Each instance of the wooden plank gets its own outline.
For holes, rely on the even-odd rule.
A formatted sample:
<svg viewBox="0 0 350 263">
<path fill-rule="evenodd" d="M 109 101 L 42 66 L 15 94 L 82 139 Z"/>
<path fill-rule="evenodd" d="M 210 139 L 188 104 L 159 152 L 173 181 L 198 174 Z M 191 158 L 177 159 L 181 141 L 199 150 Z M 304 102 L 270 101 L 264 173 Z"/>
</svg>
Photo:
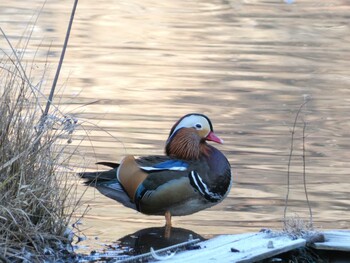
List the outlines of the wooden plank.
<svg viewBox="0 0 350 263">
<path fill-rule="evenodd" d="M 323 233 L 325 237 L 325 242 L 319 242 L 309 245 L 315 249 L 326 250 L 345 251 L 349 252 L 350 250 L 350 231 L 334 230 L 330 230 L 332 231 L 327 231 L 323 232 Z"/>
<path fill-rule="evenodd" d="M 278 242 L 274 242 L 274 248 L 266 249 L 263 248 L 261 251 L 257 252 L 256 251 L 252 252 L 245 256 L 241 259 L 234 261 L 237 263 L 249 263 L 269 258 L 292 250 L 295 249 L 305 246 L 306 242 L 304 239 L 299 239 L 295 240 L 287 240 L 282 242 L 282 243 Z"/>
<path fill-rule="evenodd" d="M 188 262 L 199 262 L 203 263 L 208 262 L 218 262 L 222 263 L 231 262 L 243 263 L 247 262 L 251 262 L 268 258 L 293 249 L 305 246 L 306 241 L 303 239 L 292 240 L 288 237 L 283 235 L 273 236 L 267 233 L 262 233 L 252 233 L 236 235 L 224 235 L 199 243 L 202 249 L 181 252 L 166 260 L 166 262 L 179 262 L 183 263 Z"/>
</svg>

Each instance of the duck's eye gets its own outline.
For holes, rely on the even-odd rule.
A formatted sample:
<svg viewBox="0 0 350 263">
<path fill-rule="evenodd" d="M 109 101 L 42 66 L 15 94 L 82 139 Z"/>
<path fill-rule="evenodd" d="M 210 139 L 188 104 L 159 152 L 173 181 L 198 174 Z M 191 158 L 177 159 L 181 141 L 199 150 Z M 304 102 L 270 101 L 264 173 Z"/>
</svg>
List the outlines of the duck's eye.
<svg viewBox="0 0 350 263">
<path fill-rule="evenodd" d="M 202 129 L 202 125 L 200 123 L 196 123 L 198 124 L 195 124 L 195 128 L 199 130 Z"/>
</svg>

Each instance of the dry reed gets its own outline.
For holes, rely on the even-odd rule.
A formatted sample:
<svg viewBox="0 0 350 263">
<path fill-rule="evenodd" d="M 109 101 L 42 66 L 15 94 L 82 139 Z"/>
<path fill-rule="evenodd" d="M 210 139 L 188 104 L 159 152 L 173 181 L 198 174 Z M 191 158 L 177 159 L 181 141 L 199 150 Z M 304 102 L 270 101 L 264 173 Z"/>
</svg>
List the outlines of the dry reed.
<svg viewBox="0 0 350 263">
<path fill-rule="evenodd" d="M 76 123 L 73 119 L 62 116 L 57 107 L 48 114 L 44 122 L 40 121 L 43 114 L 42 106 L 46 101 L 40 89 L 43 79 L 38 80 L 38 85 L 32 85 L 34 77 L 30 76 L 32 65 L 23 65 L 21 58 L 16 55 L 16 51 L 10 46 L 8 51 L 2 50 L 3 57 L 0 61 L 0 256 L 0 262 L 33 262 L 54 261 L 64 258 L 67 262 L 72 254 L 70 249 L 71 235 L 67 229 L 74 210 L 77 206 L 76 185 L 71 183 L 72 176 L 65 168 L 69 163 L 71 155 L 66 152 L 67 136 L 70 136 Z M 8 39 L 2 30 L 2 36 Z M 43 125 L 39 128 L 39 123 Z"/>
<path fill-rule="evenodd" d="M 291 144 L 288 163 L 287 168 L 287 191 L 285 200 L 285 204 L 283 220 L 283 234 L 287 234 L 293 238 L 304 238 L 307 242 L 311 243 L 316 242 L 320 242 L 324 241 L 324 235 L 318 231 L 314 228 L 312 208 L 309 199 L 306 181 L 306 131 L 307 123 L 305 120 L 305 116 L 303 117 L 301 116 L 303 112 L 302 111 L 304 106 L 311 100 L 310 96 L 304 96 L 304 102 L 300 106 L 296 114 L 293 125 L 291 131 Z M 288 204 L 289 198 L 290 189 L 291 163 L 293 156 L 295 137 L 298 122 L 300 117 L 302 120 L 302 156 L 301 156 L 303 163 L 303 175 L 302 173 L 303 181 L 303 186 L 307 205 L 309 213 L 309 220 L 304 220 L 296 214 L 292 216 L 287 217 Z"/>
</svg>

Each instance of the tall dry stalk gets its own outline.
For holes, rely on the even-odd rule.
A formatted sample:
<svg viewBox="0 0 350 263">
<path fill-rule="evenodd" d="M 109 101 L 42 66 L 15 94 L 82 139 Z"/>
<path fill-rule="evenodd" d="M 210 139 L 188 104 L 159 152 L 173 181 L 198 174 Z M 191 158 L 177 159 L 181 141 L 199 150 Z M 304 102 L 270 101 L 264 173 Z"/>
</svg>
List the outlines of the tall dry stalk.
<svg viewBox="0 0 350 263">
<path fill-rule="evenodd" d="M 78 2 L 78 0 L 74 0 L 73 8 L 72 9 L 70 19 L 67 30 L 64 43 L 62 49 L 59 61 L 56 72 L 51 88 L 49 96 L 47 100 L 45 109 L 42 115 L 40 120 L 39 127 L 38 135 L 40 136 L 41 130 L 43 127 L 45 121 L 49 112 L 50 107 L 53 103 L 53 100 L 57 83 L 60 73 L 62 65 L 64 60 L 65 54 L 67 48 L 71 30 L 74 19 L 74 17 L 76 10 Z M 39 140 L 35 145 L 35 149 L 39 144 L 40 138 Z"/>
<path fill-rule="evenodd" d="M 294 122 L 291 131 L 291 143 L 288 162 L 287 169 L 287 190 L 285 199 L 284 216 L 283 215 L 284 228 L 287 232 L 291 231 L 293 225 L 300 225 L 300 221 L 304 223 L 304 221 L 299 220 L 297 216 L 291 218 L 287 218 L 287 211 L 289 204 L 288 205 L 290 190 L 290 174 L 291 164 L 293 156 L 295 139 L 295 135 L 297 127 L 298 122 L 302 113 L 302 110 L 306 104 L 310 101 L 310 97 L 305 97 L 304 102 L 300 106 L 295 116 Z M 313 228 L 313 219 L 312 210 L 308 195 L 306 180 L 306 135 L 305 135 L 307 124 L 303 118 L 302 139 L 302 150 L 303 172 L 303 181 L 304 191 L 309 212 L 309 222 L 307 226 L 308 230 Z M 300 232 L 297 229 L 296 232 Z M 300 228 L 299 226 L 295 229 Z"/>
</svg>

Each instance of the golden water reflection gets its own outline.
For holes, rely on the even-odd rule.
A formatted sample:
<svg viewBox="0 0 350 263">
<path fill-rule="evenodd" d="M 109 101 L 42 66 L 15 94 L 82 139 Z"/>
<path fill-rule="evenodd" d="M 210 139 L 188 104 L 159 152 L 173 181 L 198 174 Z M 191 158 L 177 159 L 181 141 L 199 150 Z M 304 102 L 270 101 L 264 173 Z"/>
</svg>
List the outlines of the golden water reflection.
<svg viewBox="0 0 350 263">
<path fill-rule="evenodd" d="M 189 229 L 203 236 L 256 231 L 263 227 L 281 227 L 286 189 L 286 178 L 291 138 L 291 130 L 297 110 L 307 96 L 312 98 L 300 115 L 306 123 L 306 167 L 308 188 L 316 228 L 348 228 L 350 219 L 349 207 L 350 201 L 349 188 L 350 104 L 350 34 L 348 18 L 350 6 L 347 0 L 322 1 L 296 0 L 292 5 L 281 1 L 210 0 L 198 1 L 166 1 L 142 0 L 94 1 L 89 0 L 79 2 L 61 78 L 60 90 L 64 95 L 60 102 L 63 109 L 77 117 L 83 128 L 77 134 L 85 137 L 85 141 L 74 140 L 79 145 L 78 155 L 83 157 L 89 169 L 96 169 L 95 161 L 118 161 L 126 154 L 140 155 L 161 154 L 170 128 L 179 117 L 190 112 L 202 112 L 212 119 L 216 133 L 226 141 L 220 148 L 231 162 L 234 178 L 233 188 L 227 199 L 217 206 L 190 216 L 174 218 L 174 226 Z M 93 189 L 88 189 L 83 200 L 92 208 L 83 220 L 84 232 L 93 244 L 95 235 L 102 242 L 113 241 L 143 228 L 163 226 L 164 222 L 162 217 L 145 216 L 130 210 L 102 196 Z M 47 58 L 52 72 L 55 67 L 72 5 L 71 0 L 47 1 L 35 27 L 30 45 L 28 58 L 40 46 L 34 71 L 43 69 Z M 32 16 L 42 5 L 42 1 L 9 0 L 0 2 L 1 25 L 12 41 L 18 41 Z M 291 165 L 290 215 L 297 213 L 305 219 L 308 214 L 302 182 L 302 121 L 297 123 L 293 159 Z"/>
</svg>

